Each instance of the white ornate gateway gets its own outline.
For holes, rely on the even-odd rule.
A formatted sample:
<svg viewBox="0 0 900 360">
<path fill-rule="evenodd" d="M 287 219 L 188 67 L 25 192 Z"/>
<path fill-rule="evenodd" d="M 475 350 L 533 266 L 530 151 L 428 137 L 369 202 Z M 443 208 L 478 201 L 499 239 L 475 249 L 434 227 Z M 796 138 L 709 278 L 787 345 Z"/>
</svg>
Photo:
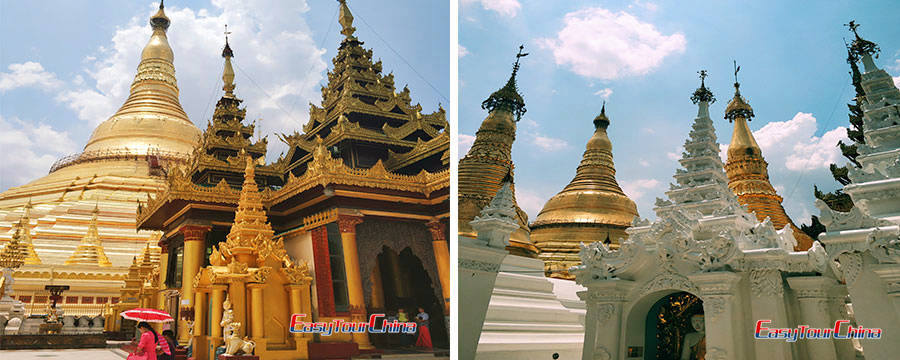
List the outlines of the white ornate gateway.
<svg viewBox="0 0 900 360">
<path fill-rule="evenodd" d="M 769 320 L 767 328 L 793 328 L 801 324 L 816 328 L 831 328 L 837 319 L 850 319 L 845 306 L 846 289 L 832 274 L 827 262 L 829 255 L 820 243 L 815 242 L 809 251 L 793 252 L 795 241 L 790 226 L 776 230 L 768 219 L 760 222 L 742 206 L 728 188 L 708 107 L 716 99 L 702 84 L 692 98 L 700 108 L 680 163 L 684 168 L 676 171 L 675 180 L 667 194 L 669 200 L 658 199 L 656 211 L 659 219 L 652 223 L 636 219 L 620 249 L 612 251 L 599 241 L 583 247 L 581 254 L 583 265 L 574 268 L 577 282 L 588 289 L 579 293 L 587 307 L 583 359 L 691 358 L 720 359 L 852 359 L 858 357 L 850 340 L 758 340 L 753 337 L 757 320 Z M 731 102 L 744 101 L 737 92 Z M 865 327 L 876 327 L 865 320 Z"/>
</svg>

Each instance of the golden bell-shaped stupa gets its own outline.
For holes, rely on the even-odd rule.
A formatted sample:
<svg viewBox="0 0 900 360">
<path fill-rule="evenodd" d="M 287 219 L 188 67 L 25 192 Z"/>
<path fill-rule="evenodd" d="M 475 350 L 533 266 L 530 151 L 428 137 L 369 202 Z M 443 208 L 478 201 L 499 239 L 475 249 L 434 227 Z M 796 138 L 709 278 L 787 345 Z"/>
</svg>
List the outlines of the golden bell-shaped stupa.
<svg viewBox="0 0 900 360">
<path fill-rule="evenodd" d="M 547 202 L 531 226 L 531 239 L 540 250 L 539 258 L 544 261 L 547 276 L 574 280 L 574 276 L 568 272 L 569 267 L 581 264 L 579 257 L 580 244 L 601 241 L 614 248 L 618 247 L 619 239 L 628 238 L 624 230 L 631 225 L 634 217 L 638 215 L 635 203 L 623 192 L 616 181 L 611 142 L 606 131 L 610 123 L 605 111 L 605 103 L 600 114 L 594 119 L 595 131 L 588 142 L 581 162 L 574 178 L 566 187 Z"/>
<path fill-rule="evenodd" d="M 728 187 L 737 196 L 739 203 L 746 205 L 751 212 L 755 213 L 758 220 L 763 221 L 768 217 L 776 229 L 782 229 L 787 225 L 792 229 L 794 238 L 797 242 L 794 250 L 801 251 L 808 250 L 812 245 L 813 239 L 795 225 L 786 213 L 782 205 L 782 197 L 778 195 L 769 180 L 767 168 L 768 164 L 763 157 L 761 150 L 748 126 L 748 121 L 754 116 L 752 108 L 741 95 L 739 89 L 740 84 L 735 81 L 735 95 L 726 108 L 725 118 L 734 122 L 734 131 L 727 152 L 727 160 L 725 168 L 728 179 Z"/>
<path fill-rule="evenodd" d="M 200 130 L 190 121 L 179 102 L 179 94 L 173 62 L 174 56 L 166 35 L 170 22 L 161 3 L 158 12 L 149 19 L 153 32 L 149 41 L 142 52 L 136 75 L 130 89 L 130 95 L 118 111 L 95 129 L 84 149 L 86 155 L 98 156 L 104 153 L 113 153 L 123 155 L 142 155 L 150 153 L 190 155 L 199 138 Z"/>
</svg>

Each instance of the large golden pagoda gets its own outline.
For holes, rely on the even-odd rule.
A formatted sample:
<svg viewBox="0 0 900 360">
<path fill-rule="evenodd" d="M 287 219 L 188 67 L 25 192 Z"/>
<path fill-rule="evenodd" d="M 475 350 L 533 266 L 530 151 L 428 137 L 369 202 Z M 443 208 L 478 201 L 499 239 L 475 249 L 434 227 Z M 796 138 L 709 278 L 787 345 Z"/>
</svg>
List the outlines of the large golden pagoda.
<svg viewBox="0 0 900 360">
<path fill-rule="evenodd" d="M 477 237 L 476 233 L 469 224 L 492 199 L 505 181 L 512 183 L 514 166 L 511 156 L 511 149 L 516 133 L 516 123 L 526 111 L 523 99 L 517 90 L 516 79 L 522 47 L 508 82 L 500 89 L 492 94 L 481 106 L 490 112 L 476 133 L 476 137 L 472 146 L 464 158 L 460 160 L 458 168 L 458 231 L 460 236 Z M 512 254 L 534 257 L 538 251 L 529 238 L 528 215 L 516 205 L 517 219 L 521 227 L 511 234 L 508 248 Z M 513 184 L 510 189 L 515 192 Z"/>
<path fill-rule="evenodd" d="M 46 294 L 44 287 L 50 280 L 72 286 L 65 296 L 80 305 L 91 306 L 118 301 L 121 284 L 134 257 L 139 255 L 147 242 L 159 236 L 155 231 L 136 231 L 136 210 L 151 194 L 165 189 L 165 167 L 186 161 L 198 140 L 200 132 L 187 117 L 179 102 L 172 50 L 168 43 L 166 32 L 170 22 L 161 3 L 160 8 L 149 19 L 152 33 L 143 51 L 127 99 L 116 113 L 97 127 L 81 153 L 65 157 L 54 164 L 46 176 L 0 193 L 0 242 L 14 235 L 17 222 L 25 216 L 29 218 L 20 231 L 28 231 L 40 264 L 33 258 L 15 273 L 17 294 L 28 295 L 32 301 Z M 69 260 L 76 254 L 95 254 L 101 242 L 105 257 L 91 255 L 96 261 Z M 95 207 L 99 209 L 98 215 L 91 214 Z M 130 39 L 141 43 L 147 39 Z M 63 306 L 71 305 L 68 299 Z"/>
<path fill-rule="evenodd" d="M 763 157 L 761 150 L 748 126 L 748 121 L 754 116 L 752 108 L 741 95 L 739 89 L 740 84 L 735 81 L 735 95 L 726 107 L 725 118 L 734 123 L 734 132 L 727 152 L 728 156 L 725 168 L 728 179 L 728 186 L 737 197 L 740 203 L 747 206 L 751 212 L 755 213 L 759 221 L 769 218 L 776 229 L 783 229 L 786 225 L 790 227 L 797 242 L 794 249 L 799 251 L 808 250 L 812 245 L 813 240 L 804 232 L 797 227 L 787 215 L 782 205 L 783 198 L 778 195 L 769 180 L 767 168 L 768 164 Z"/>
<path fill-rule="evenodd" d="M 531 238 L 540 251 L 539 258 L 544 261 L 546 276 L 573 280 L 575 276 L 569 273 L 568 269 L 581 263 L 579 256 L 580 244 L 601 241 L 613 247 L 617 247 L 620 239 L 627 238 L 625 231 L 638 214 L 635 203 L 622 191 L 616 181 L 611 142 L 606 131 L 610 123 L 605 113 L 605 103 L 599 115 L 593 120 L 595 131 L 588 142 L 581 162 L 574 178 L 563 190 L 548 200 L 531 226 Z"/>
</svg>

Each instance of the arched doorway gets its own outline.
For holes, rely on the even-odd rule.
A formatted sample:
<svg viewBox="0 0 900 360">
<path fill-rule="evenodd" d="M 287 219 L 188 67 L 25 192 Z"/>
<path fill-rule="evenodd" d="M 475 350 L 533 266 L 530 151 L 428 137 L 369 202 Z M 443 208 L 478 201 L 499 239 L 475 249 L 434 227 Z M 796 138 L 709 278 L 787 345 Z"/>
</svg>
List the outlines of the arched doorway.
<svg viewBox="0 0 900 360">
<path fill-rule="evenodd" d="M 644 327 L 645 333 L 644 337 L 643 356 L 644 360 L 680 360 L 687 341 L 692 360 L 698 358 L 697 354 L 705 354 L 705 336 L 691 333 L 697 333 L 691 319 L 696 315 L 703 315 L 703 307 L 701 299 L 690 293 L 682 291 L 664 296 L 652 305 L 646 314 Z M 698 319 L 702 327 L 702 317 Z"/>
<path fill-rule="evenodd" d="M 396 313 L 398 309 L 403 308 L 408 314 L 411 321 L 417 313 L 417 308 L 422 306 L 429 315 L 430 321 L 429 328 L 434 346 L 440 348 L 449 348 L 449 336 L 443 312 L 443 305 L 436 295 L 435 286 L 437 286 L 424 267 L 421 261 L 408 246 L 398 253 L 384 245 L 377 257 L 372 275 L 381 279 L 373 279 L 372 297 L 370 306 L 374 309 L 382 309 L 388 314 Z M 399 337 L 388 335 L 373 339 L 377 346 L 387 348 L 400 346 Z M 377 285 L 381 285 L 381 289 L 377 289 Z"/>
</svg>

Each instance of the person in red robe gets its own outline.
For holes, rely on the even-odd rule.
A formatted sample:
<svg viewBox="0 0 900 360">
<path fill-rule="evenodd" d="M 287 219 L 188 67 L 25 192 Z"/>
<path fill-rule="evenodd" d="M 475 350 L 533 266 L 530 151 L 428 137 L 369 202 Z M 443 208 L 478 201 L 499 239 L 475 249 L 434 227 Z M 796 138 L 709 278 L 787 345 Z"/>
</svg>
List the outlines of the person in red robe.
<svg viewBox="0 0 900 360">
<path fill-rule="evenodd" d="M 157 360 L 156 352 L 157 346 L 158 336 L 151 326 L 146 322 L 140 322 L 137 327 L 141 333 L 140 341 L 137 346 L 137 349 L 128 356 L 127 360 Z"/>
<path fill-rule="evenodd" d="M 418 335 L 416 343 L 416 347 L 422 347 L 427 349 L 431 349 L 433 347 L 430 335 L 429 326 L 429 316 L 422 307 L 418 307 L 419 314 L 417 314 L 416 319 L 418 331 Z"/>
</svg>

